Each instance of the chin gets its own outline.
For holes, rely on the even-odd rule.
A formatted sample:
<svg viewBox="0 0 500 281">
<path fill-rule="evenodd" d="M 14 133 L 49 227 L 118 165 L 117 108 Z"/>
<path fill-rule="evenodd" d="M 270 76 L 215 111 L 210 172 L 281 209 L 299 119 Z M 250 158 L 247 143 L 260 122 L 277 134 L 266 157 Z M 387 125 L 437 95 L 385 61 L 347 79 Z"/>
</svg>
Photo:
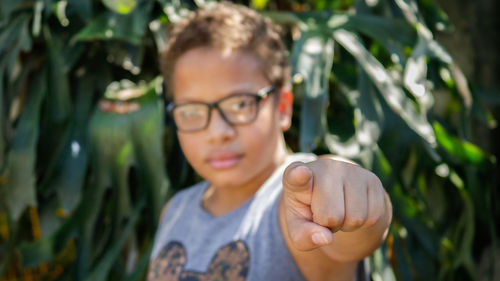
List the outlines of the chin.
<svg viewBox="0 0 500 281">
<path fill-rule="evenodd" d="M 242 186 L 246 184 L 249 180 L 245 180 L 240 177 L 237 177 L 232 179 L 228 179 L 228 177 L 218 178 L 212 178 L 207 178 L 207 180 L 213 185 L 218 188 L 224 188 L 222 189 L 231 188 L 237 188 Z"/>
</svg>

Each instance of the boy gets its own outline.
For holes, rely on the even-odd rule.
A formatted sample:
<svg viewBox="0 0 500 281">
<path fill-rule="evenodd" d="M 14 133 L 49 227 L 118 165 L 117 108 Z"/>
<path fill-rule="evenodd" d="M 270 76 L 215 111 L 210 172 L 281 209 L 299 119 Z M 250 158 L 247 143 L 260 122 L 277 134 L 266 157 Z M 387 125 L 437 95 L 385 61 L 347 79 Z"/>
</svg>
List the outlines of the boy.
<svg viewBox="0 0 500 281">
<path fill-rule="evenodd" d="M 310 154 L 290 154 L 286 148 L 282 132 L 290 127 L 292 111 L 288 64 L 286 50 L 274 25 L 250 9 L 230 3 L 220 3 L 213 7 L 202 8 L 174 27 L 162 59 L 162 65 L 168 92 L 173 101 L 168 108 L 174 119 L 181 148 L 193 168 L 206 180 L 175 195 L 166 206 L 156 236 L 147 280 L 364 280 L 361 261 L 378 247 L 385 237 L 392 215 L 390 200 L 376 176 L 356 165 L 328 157 L 319 158 Z"/>
</svg>

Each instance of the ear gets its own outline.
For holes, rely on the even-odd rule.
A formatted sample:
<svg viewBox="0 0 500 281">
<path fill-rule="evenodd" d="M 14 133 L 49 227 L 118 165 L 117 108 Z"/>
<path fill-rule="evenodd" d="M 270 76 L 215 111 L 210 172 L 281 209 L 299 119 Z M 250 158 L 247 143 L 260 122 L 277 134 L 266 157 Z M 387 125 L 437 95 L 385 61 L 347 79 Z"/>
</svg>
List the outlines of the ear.
<svg viewBox="0 0 500 281">
<path fill-rule="evenodd" d="M 290 89 L 281 88 L 279 92 L 278 109 L 280 126 L 283 132 L 289 129 L 291 125 L 291 121 L 293 112 L 293 95 Z"/>
</svg>

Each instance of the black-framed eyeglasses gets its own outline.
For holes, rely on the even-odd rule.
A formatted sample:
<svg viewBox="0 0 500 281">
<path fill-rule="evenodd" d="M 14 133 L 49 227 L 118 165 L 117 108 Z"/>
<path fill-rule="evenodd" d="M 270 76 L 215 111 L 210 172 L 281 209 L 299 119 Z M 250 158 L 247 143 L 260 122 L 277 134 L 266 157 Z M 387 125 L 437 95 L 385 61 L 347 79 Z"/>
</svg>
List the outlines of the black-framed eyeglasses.
<svg viewBox="0 0 500 281">
<path fill-rule="evenodd" d="M 215 108 L 226 122 L 232 126 L 245 124 L 253 122 L 256 118 L 258 114 L 260 101 L 267 97 L 276 90 L 276 86 L 272 85 L 261 89 L 256 94 L 250 93 L 245 93 L 230 95 L 212 103 L 196 102 L 192 102 L 179 104 L 171 103 L 167 105 L 167 112 L 173 117 L 177 130 L 184 132 L 194 132 L 202 130 L 206 128 L 210 121 L 212 109 Z"/>
</svg>

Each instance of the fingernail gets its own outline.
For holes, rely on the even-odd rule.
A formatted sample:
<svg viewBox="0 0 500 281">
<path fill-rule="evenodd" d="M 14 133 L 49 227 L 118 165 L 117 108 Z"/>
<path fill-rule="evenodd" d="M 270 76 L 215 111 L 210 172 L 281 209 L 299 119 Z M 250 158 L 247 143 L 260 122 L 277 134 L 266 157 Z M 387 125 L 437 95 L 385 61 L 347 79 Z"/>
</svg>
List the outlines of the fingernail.
<svg viewBox="0 0 500 281">
<path fill-rule="evenodd" d="M 312 235 L 312 240 L 314 244 L 321 245 L 325 245 L 329 243 L 329 241 L 325 234 L 320 232 L 317 232 Z"/>
</svg>

